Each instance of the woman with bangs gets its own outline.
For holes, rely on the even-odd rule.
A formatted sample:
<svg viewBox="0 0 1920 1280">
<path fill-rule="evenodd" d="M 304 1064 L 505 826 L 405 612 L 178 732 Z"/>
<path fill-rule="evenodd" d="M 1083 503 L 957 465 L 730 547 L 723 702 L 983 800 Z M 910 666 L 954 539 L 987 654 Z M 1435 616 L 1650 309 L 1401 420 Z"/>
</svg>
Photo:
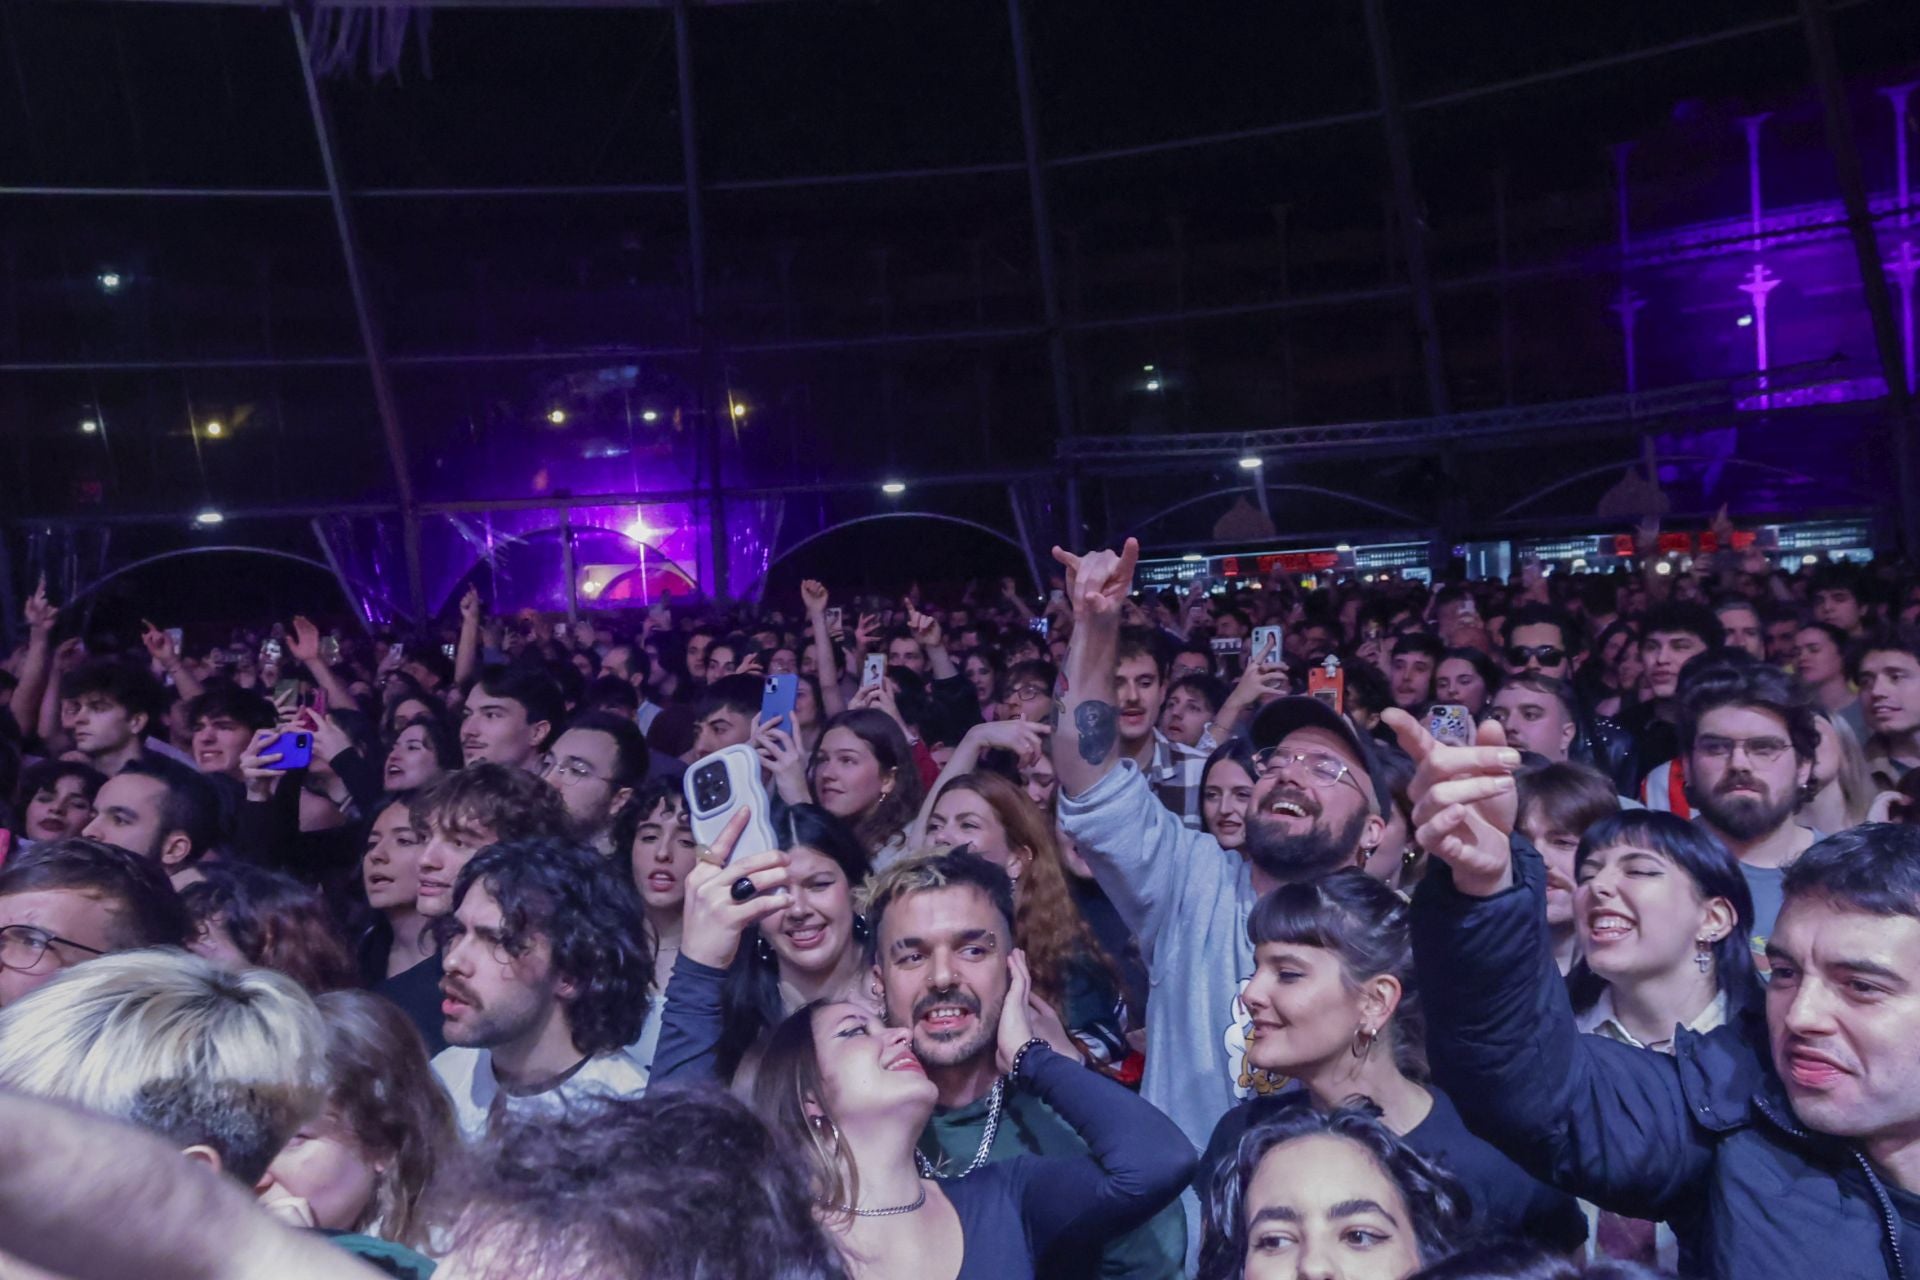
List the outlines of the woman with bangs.
<svg viewBox="0 0 1920 1280">
<path fill-rule="evenodd" d="M 1213 1132 L 1196 1186 L 1204 1200 L 1211 1180 L 1232 1164 L 1251 1130 L 1303 1103 L 1326 1115 L 1359 1098 L 1378 1110 L 1380 1123 L 1409 1149 L 1459 1181 L 1469 1195 L 1478 1226 L 1493 1233 L 1519 1235 L 1561 1252 L 1581 1246 L 1587 1225 L 1574 1199 L 1533 1179 L 1496 1148 L 1469 1132 L 1451 1100 L 1428 1081 L 1407 903 L 1396 892 L 1356 868 L 1275 889 L 1255 904 L 1246 929 L 1255 949 L 1256 970 L 1241 993 L 1249 1023 L 1245 1059 L 1276 1087 L 1226 1113 Z M 1209 1222 L 1209 1235 L 1230 1227 Z"/>
<path fill-rule="evenodd" d="M 1670 813 L 1637 810 L 1606 817 L 1588 829 L 1575 855 L 1574 917 L 1581 954 L 1567 980 L 1580 1031 L 1671 1055 L 1681 1033 L 1702 1034 L 1736 1022 L 1765 1053 L 1764 999 L 1752 947 L 1753 908 L 1750 891 L 1736 859 L 1719 841 L 1695 824 Z M 1601 1211 L 1596 1218 L 1596 1245 L 1606 1256 L 1672 1268 L 1679 1262 L 1677 1242 L 1670 1227 Z"/>
</svg>

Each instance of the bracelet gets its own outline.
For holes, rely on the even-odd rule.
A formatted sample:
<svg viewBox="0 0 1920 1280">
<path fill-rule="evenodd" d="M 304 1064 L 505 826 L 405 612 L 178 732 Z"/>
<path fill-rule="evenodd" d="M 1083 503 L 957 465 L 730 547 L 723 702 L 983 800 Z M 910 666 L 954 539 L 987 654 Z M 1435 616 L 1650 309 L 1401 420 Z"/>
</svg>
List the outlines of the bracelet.
<svg viewBox="0 0 1920 1280">
<path fill-rule="evenodd" d="M 1012 1060 L 1009 1076 L 1015 1080 L 1019 1078 L 1023 1064 L 1030 1051 L 1036 1047 L 1045 1048 L 1050 1048 L 1048 1041 L 1041 1037 L 1036 1036 L 1024 1043 L 1016 1052 Z"/>
</svg>

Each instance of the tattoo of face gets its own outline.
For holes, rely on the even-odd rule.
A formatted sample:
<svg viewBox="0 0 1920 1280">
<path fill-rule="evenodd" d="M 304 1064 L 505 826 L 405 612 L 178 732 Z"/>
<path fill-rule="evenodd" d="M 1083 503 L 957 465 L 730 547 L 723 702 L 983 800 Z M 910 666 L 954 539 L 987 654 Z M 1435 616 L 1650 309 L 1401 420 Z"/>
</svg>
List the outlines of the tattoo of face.
<svg viewBox="0 0 1920 1280">
<path fill-rule="evenodd" d="M 1089 765 L 1100 765 L 1115 749 L 1117 742 L 1117 714 L 1113 705 L 1099 701 L 1089 701 L 1078 704 L 1074 713 L 1078 750 L 1082 759 Z"/>
</svg>

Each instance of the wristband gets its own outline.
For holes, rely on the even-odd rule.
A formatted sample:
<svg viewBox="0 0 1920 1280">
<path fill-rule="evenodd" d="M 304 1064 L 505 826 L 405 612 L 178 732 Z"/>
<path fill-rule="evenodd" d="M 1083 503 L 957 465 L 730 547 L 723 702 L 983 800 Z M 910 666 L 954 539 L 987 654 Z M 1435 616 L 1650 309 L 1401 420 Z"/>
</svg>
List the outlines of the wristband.
<svg viewBox="0 0 1920 1280">
<path fill-rule="evenodd" d="M 1048 1041 L 1041 1037 L 1036 1036 L 1024 1043 L 1016 1052 L 1012 1060 L 1009 1076 L 1017 1080 L 1020 1076 L 1022 1067 L 1029 1054 L 1035 1047 L 1050 1048 Z"/>
</svg>

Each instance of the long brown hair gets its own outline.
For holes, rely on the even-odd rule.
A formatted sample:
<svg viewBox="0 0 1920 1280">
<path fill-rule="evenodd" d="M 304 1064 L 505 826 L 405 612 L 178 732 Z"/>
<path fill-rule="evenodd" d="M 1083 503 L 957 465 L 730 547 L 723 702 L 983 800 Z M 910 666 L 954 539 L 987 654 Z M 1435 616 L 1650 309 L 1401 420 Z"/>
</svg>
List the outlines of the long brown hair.
<svg viewBox="0 0 1920 1280">
<path fill-rule="evenodd" d="M 376 1229 L 383 1239 L 417 1248 L 426 1245 L 430 1222 L 422 1207 L 435 1181 L 459 1147 L 451 1105 L 433 1073 L 423 1041 L 407 1016 L 392 1003 L 364 991 L 333 991 L 316 999 L 326 1027 L 324 1114 L 348 1131 L 370 1162 L 384 1160 L 387 1166 L 377 1176 L 373 1200 L 353 1230 Z"/>
<path fill-rule="evenodd" d="M 808 1117 L 807 1104 L 811 1102 L 825 1112 L 825 1089 L 814 1038 L 814 1016 L 829 1002 L 821 1000 L 808 1004 L 781 1021 L 768 1038 L 752 1087 L 751 1106 L 780 1142 L 784 1143 L 805 1173 L 817 1205 L 844 1209 L 858 1204 L 858 1171 L 850 1152 L 842 1145 L 832 1116 Z M 851 1220 L 851 1215 L 822 1213 L 822 1217 L 838 1217 L 843 1223 Z"/>
<path fill-rule="evenodd" d="M 1117 989 L 1120 984 L 1116 967 L 1099 944 L 1072 899 L 1053 824 L 1016 784 L 994 772 L 976 771 L 952 779 L 940 790 L 940 797 L 955 790 L 975 793 L 992 808 L 1004 828 L 1010 850 L 1026 850 L 1031 857 L 1015 884 L 1014 943 L 1026 952 L 1035 993 L 1063 1014 L 1069 980 L 1076 965 L 1102 971 Z"/>
</svg>

